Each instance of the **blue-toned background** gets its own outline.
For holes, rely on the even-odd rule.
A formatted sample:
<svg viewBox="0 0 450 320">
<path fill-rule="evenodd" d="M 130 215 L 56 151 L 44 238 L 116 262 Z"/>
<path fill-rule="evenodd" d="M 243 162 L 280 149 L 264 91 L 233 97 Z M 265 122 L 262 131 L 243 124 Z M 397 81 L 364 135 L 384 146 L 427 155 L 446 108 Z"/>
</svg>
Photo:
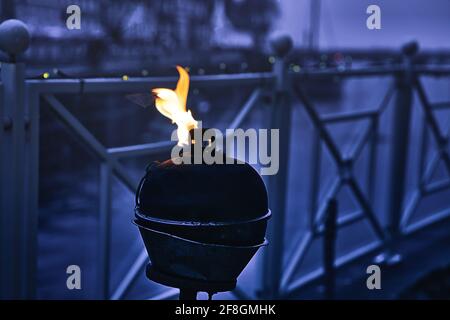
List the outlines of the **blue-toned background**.
<svg viewBox="0 0 450 320">
<path fill-rule="evenodd" d="M 273 297 L 319 299 L 324 297 L 325 287 L 323 272 L 322 225 L 315 230 L 311 226 L 331 196 L 337 198 L 342 226 L 337 232 L 336 253 L 335 298 L 450 298 L 450 224 L 447 218 L 450 211 L 448 145 L 442 144 L 438 153 L 436 135 L 448 136 L 450 115 L 445 107 L 450 101 L 449 65 L 450 61 L 450 2 L 445 0 L 426 1 L 292 0 L 142 0 L 122 1 L 88 0 L 70 1 L 2 0 L 0 19 L 16 18 L 26 22 L 32 36 L 30 46 L 24 55 L 27 81 L 53 81 L 67 79 L 109 78 L 127 82 L 142 77 L 176 76 L 175 64 L 187 66 L 192 76 L 270 72 L 277 59 L 268 40 L 284 33 L 292 37 L 294 48 L 286 58 L 286 68 L 307 96 L 307 101 L 301 101 L 291 89 L 290 139 L 284 156 L 289 157 L 285 192 L 286 204 L 282 233 L 268 235 L 283 240 L 277 254 L 281 264 L 281 275 L 274 275 L 264 254 L 268 249 L 260 250 L 238 280 L 240 292 L 218 294 L 223 299 Z M 41 99 L 39 125 L 39 193 L 36 297 L 42 299 L 83 299 L 106 298 L 139 299 L 176 297 L 177 291 L 149 282 L 144 271 L 146 256 L 137 228 L 132 224 L 134 196 L 116 177 L 111 178 L 111 249 L 107 291 L 99 289 L 104 284 L 99 277 L 98 260 L 104 256 L 98 244 L 101 187 L 99 161 L 55 115 L 46 101 Z M 81 89 L 68 94 L 54 95 L 107 149 L 168 140 L 174 127 L 152 107 L 143 108 L 131 102 L 127 95 L 141 92 L 104 93 Z M 209 127 L 227 128 L 255 88 L 237 81 L 231 84 L 210 86 L 191 84 L 188 105 L 194 115 Z M 353 166 L 355 179 L 362 193 L 359 199 L 351 187 L 345 185 L 329 196 L 337 177 L 346 175 L 330 154 L 327 136 L 344 156 L 350 156 L 362 138 L 367 140 Z M 268 128 L 274 105 L 270 84 L 268 90 L 241 124 L 241 128 Z M 382 263 L 382 290 L 368 290 L 366 286 L 366 268 L 380 252 L 391 258 L 400 253 L 403 261 L 390 267 Z M 409 41 L 417 41 L 420 51 L 411 59 L 420 71 L 420 88 L 412 82 L 404 84 L 405 57 L 400 48 Z M 153 155 L 126 158 L 120 161 L 136 182 L 150 161 L 169 158 L 171 151 L 165 150 Z M 82 269 L 82 290 L 68 290 L 66 268 L 74 263 Z M 81 30 L 66 29 L 66 7 L 77 3 L 81 9 Z M 366 199 L 390 246 L 388 250 L 378 238 L 367 218 L 367 208 L 361 205 L 361 197 Z M 368 30 L 366 7 L 376 3 L 381 9 L 381 30 Z M 367 112 L 377 114 L 353 118 L 349 121 L 324 121 L 340 114 Z M 391 216 L 396 202 L 398 214 L 403 216 L 401 228 L 392 231 Z M 408 147 L 404 158 L 396 152 L 399 140 Z M 270 208 L 280 208 L 279 197 L 271 199 Z M 322 119 L 319 126 L 312 121 L 315 114 Z M 280 282 L 280 292 L 274 292 L 273 284 Z M 319 139 L 320 131 L 325 128 L 327 133 Z M 370 70 L 359 76 L 356 70 Z M 403 115 L 397 108 L 409 108 Z M 436 123 L 439 133 L 430 129 Z M 405 126 L 397 130 L 394 123 Z M 429 180 L 421 183 L 427 173 Z M 423 88 L 427 99 L 420 95 Z"/>
</svg>

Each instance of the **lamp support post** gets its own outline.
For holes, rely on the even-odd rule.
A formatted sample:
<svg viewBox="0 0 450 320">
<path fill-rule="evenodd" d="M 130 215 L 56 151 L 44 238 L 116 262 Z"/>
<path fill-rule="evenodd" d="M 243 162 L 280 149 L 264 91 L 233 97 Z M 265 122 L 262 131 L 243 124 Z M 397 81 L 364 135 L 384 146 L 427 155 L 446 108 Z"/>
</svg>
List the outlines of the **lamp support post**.
<svg viewBox="0 0 450 320">
<path fill-rule="evenodd" d="M 36 227 L 35 204 L 36 196 L 29 191 L 38 189 L 33 186 L 36 180 L 35 149 L 32 143 L 37 140 L 31 138 L 29 133 L 34 131 L 31 113 L 26 108 L 25 64 L 17 62 L 18 55 L 25 51 L 29 43 L 29 34 L 25 25 L 17 20 L 7 20 L 0 25 L 0 49 L 7 54 L 7 61 L 2 62 L 1 69 L 2 91 L 0 109 L 0 240 L 0 299 L 25 299 L 34 298 L 35 287 L 36 249 Z"/>
</svg>

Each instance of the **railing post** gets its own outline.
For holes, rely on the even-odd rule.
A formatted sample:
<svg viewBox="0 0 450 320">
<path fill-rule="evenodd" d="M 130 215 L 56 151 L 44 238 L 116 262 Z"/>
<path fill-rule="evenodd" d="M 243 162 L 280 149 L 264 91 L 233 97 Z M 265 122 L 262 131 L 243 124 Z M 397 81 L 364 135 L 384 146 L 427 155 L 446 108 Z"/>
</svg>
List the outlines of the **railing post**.
<svg viewBox="0 0 450 320">
<path fill-rule="evenodd" d="M 18 20 L 7 20 L 0 25 L 0 49 L 7 54 L 7 59 L 1 64 L 1 76 L 3 91 L 0 107 L 0 256 L 0 299 L 18 299 L 33 298 L 34 269 L 36 265 L 34 248 L 38 239 L 30 239 L 29 215 L 34 205 L 26 202 L 34 198 L 29 194 L 30 177 L 34 175 L 29 171 L 35 168 L 29 161 L 25 161 L 26 156 L 30 154 L 29 145 L 26 140 L 26 132 L 30 127 L 25 118 L 26 114 L 25 103 L 25 64 L 17 62 L 17 56 L 27 49 L 30 37 L 26 26 Z"/>
<path fill-rule="evenodd" d="M 406 45 L 402 48 L 404 69 L 397 77 L 397 87 L 395 104 L 393 112 L 392 129 L 392 140 L 389 164 L 388 188 L 389 192 L 388 199 L 388 222 L 387 226 L 388 236 L 387 252 L 379 256 L 377 259 L 379 263 L 394 264 L 402 260 L 399 254 L 394 253 L 393 246 L 401 233 L 400 224 L 403 209 L 405 190 L 405 181 L 407 170 L 408 151 L 411 117 L 413 90 L 412 67 L 412 58 L 418 49 L 417 43 L 411 43 Z"/>
<path fill-rule="evenodd" d="M 291 109 L 288 90 L 290 87 L 287 82 L 288 80 L 285 58 L 292 47 L 292 41 L 290 37 L 283 36 L 273 40 L 271 44 L 276 55 L 276 59 L 273 67 L 273 71 L 276 78 L 275 85 L 275 95 L 274 104 L 272 112 L 272 129 L 279 129 L 279 170 L 277 174 L 269 177 L 269 205 L 272 209 L 273 215 L 269 222 L 268 231 L 269 246 L 265 250 L 264 257 L 262 287 L 264 298 L 276 298 L 280 297 L 281 288 L 280 287 L 282 274 L 284 246 L 283 242 L 285 222 L 287 190 L 287 184 L 291 119 Z"/>
</svg>

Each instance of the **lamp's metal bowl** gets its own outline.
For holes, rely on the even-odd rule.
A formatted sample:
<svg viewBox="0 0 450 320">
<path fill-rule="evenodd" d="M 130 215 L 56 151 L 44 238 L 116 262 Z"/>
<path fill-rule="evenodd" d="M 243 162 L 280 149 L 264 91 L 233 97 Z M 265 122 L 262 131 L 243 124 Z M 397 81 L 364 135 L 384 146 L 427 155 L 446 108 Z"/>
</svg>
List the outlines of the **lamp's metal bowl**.
<svg viewBox="0 0 450 320">
<path fill-rule="evenodd" d="M 268 219 L 272 216 L 270 210 L 264 215 L 255 219 L 229 222 L 195 222 L 167 220 L 156 218 L 142 214 L 137 207 L 135 213 L 136 220 L 140 225 L 153 230 L 170 234 L 190 240 L 211 244 L 234 245 L 240 246 L 257 245 L 264 241 L 267 224 Z"/>
<path fill-rule="evenodd" d="M 167 274 L 198 280 L 209 281 L 234 281 L 239 275 L 259 248 L 267 244 L 265 238 L 260 244 L 248 246 L 234 246 L 204 243 L 186 239 L 160 231 L 153 230 L 141 224 L 137 219 L 133 222 L 138 226 L 150 259 L 153 266 Z"/>
</svg>

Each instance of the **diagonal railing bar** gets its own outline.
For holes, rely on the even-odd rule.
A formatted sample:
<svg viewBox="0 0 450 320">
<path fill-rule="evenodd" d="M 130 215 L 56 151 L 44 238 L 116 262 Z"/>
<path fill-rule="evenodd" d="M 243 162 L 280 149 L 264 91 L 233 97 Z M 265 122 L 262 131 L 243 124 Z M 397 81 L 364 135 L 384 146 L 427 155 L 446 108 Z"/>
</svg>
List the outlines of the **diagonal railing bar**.
<svg viewBox="0 0 450 320">
<path fill-rule="evenodd" d="M 247 116 L 259 100 L 261 96 L 262 92 L 262 90 L 258 88 L 253 91 L 247 100 L 244 104 L 240 109 L 235 117 L 232 121 L 229 126 L 229 129 L 234 129 L 239 128 Z"/>
<path fill-rule="evenodd" d="M 377 235 L 381 240 L 385 240 L 385 234 L 383 230 L 370 205 L 368 201 L 358 185 L 358 184 L 354 178 L 347 179 L 347 183 L 350 187 L 356 197 L 356 199 L 359 203 L 368 219 Z"/>
<path fill-rule="evenodd" d="M 370 122 L 369 127 L 364 130 L 363 129 L 364 133 L 359 135 L 359 138 L 356 143 L 354 143 L 349 151 L 347 151 L 348 156 L 345 157 L 348 159 L 353 159 L 354 163 L 360 155 L 366 144 L 374 133 L 374 128 L 375 128 L 373 119 L 370 119 Z"/>
<path fill-rule="evenodd" d="M 118 300 L 123 298 L 129 289 L 148 261 L 148 257 L 147 253 L 145 249 L 143 249 L 134 261 L 128 271 L 125 275 L 122 280 L 116 288 L 111 297 L 112 300 Z"/>
<path fill-rule="evenodd" d="M 331 136 L 325 126 L 321 121 L 319 115 L 315 111 L 313 106 L 307 96 L 303 92 L 303 91 L 298 84 L 293 84 L 294 92 L 300 101 L 304 106 L 306 111 L 314 125 L 317 129 L 321 138 L 324 141 L 328 148 L 334 161 L 338 164 L 342 164 L 343 161 L 340 153 Z"/>
<path fill-rule="evenodd" d="M 286 288 L 288 284 L 291 280 L 294 275 L 296 270 L 302 263 L 308 249 L 311 244 L 314 238 L 314 234 L 311 230 L 307 230 L 305 234 L 300 236 L 299 243 L 294 246 L 295 250 L 292 256 L 288 261 L 288 263 L 282 275 L 281 282 L 281 287 L 282 289 Z"/>
<path fill-rule="evenodd" d="M 423 195 L 424 191 L 425 190 L 418 188 L 420 189 L 415 190 L 408 200 L 401 218 L 400 225 L 401 229 L 403 230 L 407 225 L 408 224 L 411 217 L 417 208 L 418 205 Z"/>
<path fill-rule="evenodd" d="M 426 217 L 420 220 L 407 225 L 403 231 L 405 235 L 408 235 L 413 233 L 426 227 L 441 221 L 444 219 L 448 219 L 450 216 L 450 208 L 446 208 Z"/>
<path fill-rule="evenodd" d="M 110 156 L 106 148 L 82 125 L 63 105 L 63 104 L 52 95 L 46 95 L 42 96 L 46 102 L 50 105 L 52 109 L 58 117 L 61 120 L 75 133 L 80 140 L 86 143 L 89 147 L 101 160 L 109 163 L 111 167 L 118 177 L 131 192 L 135 192 L 137 184 L 134 180 L 131 179 L 122 166 L 115 158 Z"/>
<path fill-rule="evenodd" d="M 403 231 L 407 226 L 411 217 L 417 208 L 419 204 L 422 197 L 428 195 L 429 191 L 427 185 L 429 184 L 433 174 L 437 168 L 440 160 L 439 153 L 435 152 L 427 164 L 425 164 L 426 152 L 426 144 L 424 143 L 425 137 L 427 130 L 426 121 L 423 121 L 421 150 L 419 162 L 420 162 L 419 171 L 419 181 L 417 189 L 413 193 L 408 200 L 408 202 L 405 207 L 401 220 L 400 225 Z M 438 185 L 434 187 L 443 188 L 444 186 L 438 184 Z"/>
<path fill-rule="evenodd" d="M 425 187 L 430 181 L 437 168 L 439 164 L 440 157 L 438 152 L 435 152 L 432 157 L 427 166 L 426 167 L 425 171 L 422 178 L 420 182 L 421 184 L 421 186 Z"/>
<path fill-rule="evenodd" d="M 435 152 L 432 157 L 427 166 L 425 168 L 425 159 L 427 150 L 424 147 L 424 141 L 426 137 L 423 137 L 422 142 L 421 150 L 420 167 L 424 173 L 420 172 L 419 179 L 420 177 L 420 187 L 426 187 L 436 170 L 440 159 L 439 152 Z M 426 121 L 424 121 L 424 128 L 421 134 L 426 135 L 427 130 Z M 449 139 L 450 135 L 450 127 L 445 134 L 445 139 Z"/>
<path fill-rule="evenodd" d="M 319 267 L 307 273 L 300 276 L 292 281 L 290 281 L 287 287 L 283 293 L 282 299 L 288 299 L 295 295 L 296 291 L 297 290 L 307 284 L 317 279 L 318 279 L 324 275 L 324 272 L 323 267 Z"/>
<path fill-rule="evenodd" d="M 394 82 L 391 82 L 391 83 L 387 91 L 382 100 L 378 109 L 378 116 L 382 114 L 387 108 L 393 96 L 396 91 L 396 86 Z"/>
<path fill-rule="evenodd" d="M 441 130 L 437 121 L 434 115 L 420 79 L 417 76 L 414 80 L 414 84 L 419 97 L 424 114 L 433 135 L 436 141 L 441 158 L 443 159 L 448 173 L 450 174 L 450 158 L 449 153 L 447 149 L 448 145 L 448 138 L 442 134 Z"/>
<path fill-rule="evenodd" d="M 168 289 L 163 291 L 163 292 L 149 298 L 148 300 L 171 300 L 176 298 L 179 294 L 179 290 L 174 288 L 170 289 Z"/>
<path fill-rule="evenodd" d="M 431 183 L 425 187 L 424 194 L 425 196 L 430 195 L 441 192 L 447 190 L 450 186 L 450 180 L 448 179 L 447 179 L 443 181 L 438 181 Z"/>
<path fill-rule="evenodd" d="M 125 146 L 121 147 L 107 148 L 108 154 L 112 155 L 119 159 L 120 158 L 136 157 L 155 154 L 169 150 L 174 146 L 175 142 L 173 141 L 159 141 L 161 142 L 156 142 L 144 144 Z"/>
</svg>

